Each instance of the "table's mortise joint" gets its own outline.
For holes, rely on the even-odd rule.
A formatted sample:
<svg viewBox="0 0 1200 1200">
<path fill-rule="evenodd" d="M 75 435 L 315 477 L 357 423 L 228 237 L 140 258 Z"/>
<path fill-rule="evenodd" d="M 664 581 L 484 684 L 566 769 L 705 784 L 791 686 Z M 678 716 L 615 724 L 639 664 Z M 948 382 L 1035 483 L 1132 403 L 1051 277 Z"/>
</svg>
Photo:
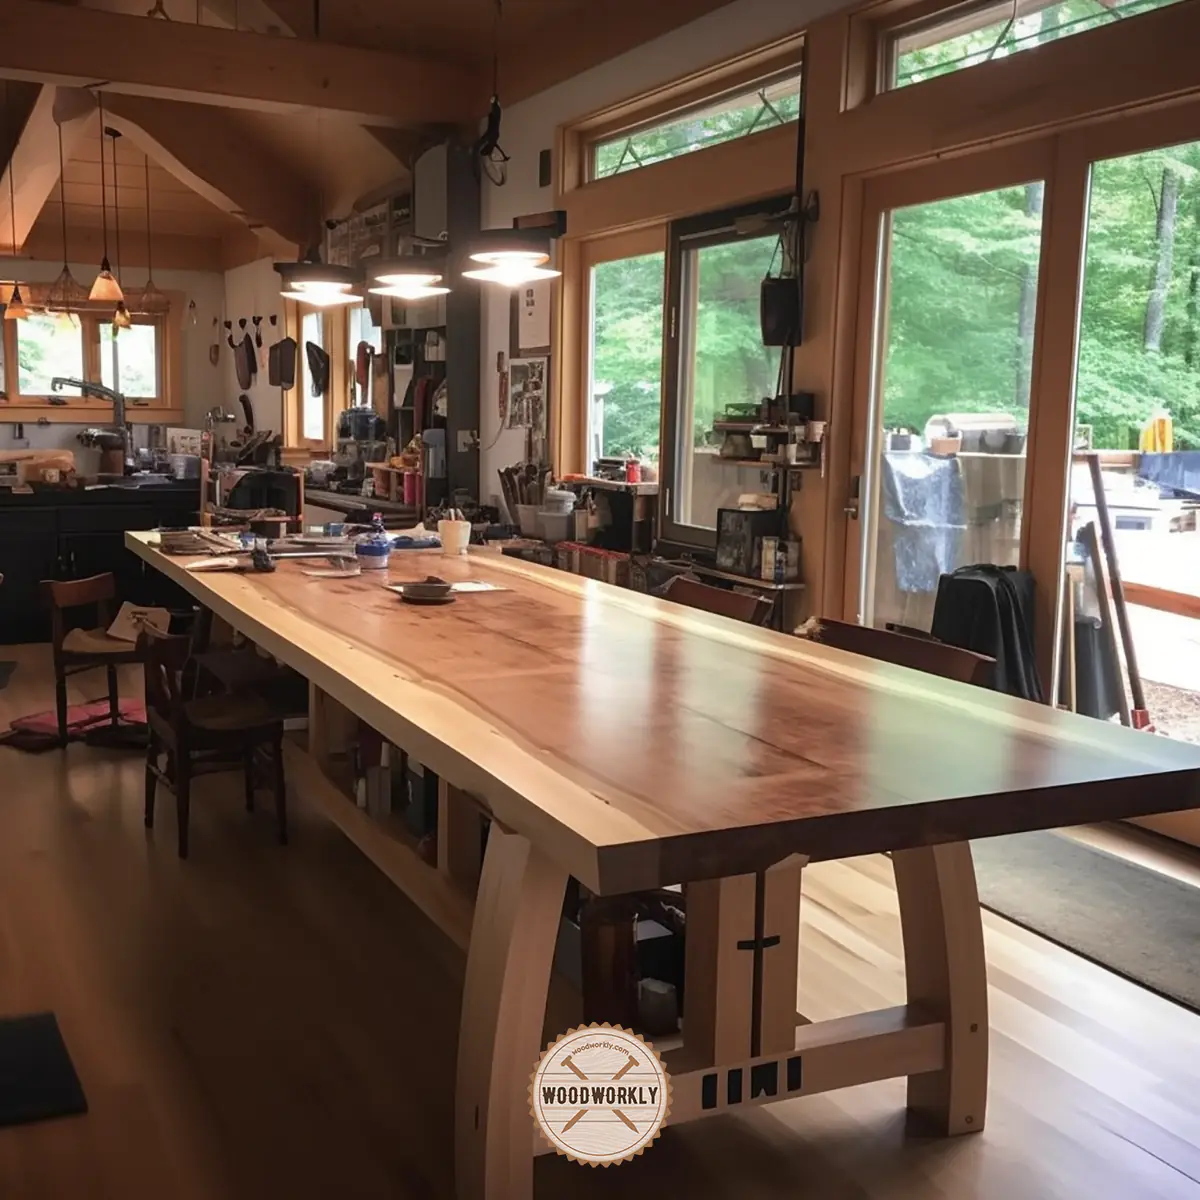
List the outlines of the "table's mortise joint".
<svg viewBox="0 0 1200 1200">
<path fill-rule="evenodd" d="M 761 1096 L 776 1097 L 779 1092 L 779 1073 L 780 1061 L 775 1061 L 750 1065 L 749 1100 L 755 1100 Z M 711 1111 L 718 1107 L 720 1072 L 712 1072 L 704 1075 L 701 1080 L 701 1109 Z M 726 1073 L 726 1106 L 732 1106 L 743 1102 L 744 1068 L 730 1068 Z M 785 1076 L 785 1086 L 788 1093 L 800 1091 L 803 1083 L 802 1056 L 798 1054 L 786 1057 Z"/>
</svg>

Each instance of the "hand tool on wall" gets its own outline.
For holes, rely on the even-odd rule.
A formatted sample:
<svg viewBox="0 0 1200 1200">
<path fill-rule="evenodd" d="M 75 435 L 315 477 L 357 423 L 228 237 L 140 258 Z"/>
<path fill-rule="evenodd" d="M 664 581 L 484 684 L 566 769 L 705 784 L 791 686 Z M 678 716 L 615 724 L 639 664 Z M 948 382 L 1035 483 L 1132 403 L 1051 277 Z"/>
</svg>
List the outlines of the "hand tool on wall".
<svg viewBox="0 0 1200 1200">
<path fill-rule="evenodd" d="M 212 323 L 212 342 L 209 348 L 209 361 L 214 366 L 218 366 L 220 355 L 220 342 L 219 319 L 214 317 Z"/>
</svg>

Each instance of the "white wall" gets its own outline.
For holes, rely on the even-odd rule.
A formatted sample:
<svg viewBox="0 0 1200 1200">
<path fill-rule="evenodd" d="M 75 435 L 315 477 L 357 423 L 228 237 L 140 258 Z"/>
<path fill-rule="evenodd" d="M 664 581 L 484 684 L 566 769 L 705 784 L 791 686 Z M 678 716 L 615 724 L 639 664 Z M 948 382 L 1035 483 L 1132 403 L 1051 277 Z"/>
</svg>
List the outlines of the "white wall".
<svg viewBox="0 0 1200 1200">
<path fill-rule="evenodd" d="M 260 326 L 264 344 L 268 347 L 285 336 L 284 313 L 285 302 L 280 294 L 281 278 L 274 269 L 274 258 L 264 258 L 227 271 L 224 278 L 225 320 L 232 320 L 234 340 L 240 341 L 244 335 L 238 324 L 243 317 L 247 320 L 246 332 L 253 334 L 252 316 L 258 315 L 264 318 Z M 281 433 L 283 428 L 283 410 L 280 389 L 268 386 L 266 369 L 260 368 L 253 386 L 247 390 L 254 410 L 256 429 Z M 237 400 L 242 391 L 237 382 L 233 354 L 226 340 L 226 332 L 222 323 L 220 327 L 220 374 L 224 384 L 223 402 L 242 418 Z M 277 316 L 277 324 L 272 328 L 269 317 Z"/>
<path fill-rule="evenodd" d="M 554 146 L 556 127 L 802 29 L 814 19 L 843 6 L 842 0 L 738 0 L 666 35 L 596 67 L 503 111 L 502 146 L 510 158 L 507 182 L 502 189 L 483 181 L 482 223 L 485 228 L 508 226 L 515 216 L 549 210 L 553 204 L 553 189 L 538 187 L 539 152 Z M 488 448 L 499 432 L 497 353 L 509 350 L 509 296 L 492 291 L 485 294 L 481 340 L 481 444 Z M 481 491 L 484 498 L 498 494 L 497 470 L 522 458 L 525 439 L 521 430 L 506 431 L 481 456 Z"/>
<path fill-rule="evenodd" d="M 222 379 L 208 362 L 212 317 L 220 315 L 223 298 L 223 278 L 219 271 L 206 272 L 161 269 L 155 272 L 155 283 L 162 291 L 183 293 L 186 302 L 196 300 L 196 324 L 192 325 L 185 311 L 182 338 L 182 405 L 187 423 L 194 423 L 212 405 L 222 398 Z M 98 465 L 98 452 L 85 450 L 75 439 L 85 425 L 61 424 L 40 427 L 27 422 L 24 426 L 25 441 L 14 441 L 12 423 L 0 424 L 0 449 L 23 448 L 64 448 L 74 451 L 80 471 L 96 470 Z M 17 259 L 12 267 L 5 266 L 5 274 L 31 283 L 52 283 L 61 271 L 61 265 L 51 262 Z M 71 263 L 71 272 L 81 284 L 88 286 L 95 275 L 96 264 Z M 132 289 L 145 284 L 145 272 L 140 268 L 123 271 L 123 281 Z M 135 438 L 140 445 L 143 436 L 135 425 Z"/>
</svg>

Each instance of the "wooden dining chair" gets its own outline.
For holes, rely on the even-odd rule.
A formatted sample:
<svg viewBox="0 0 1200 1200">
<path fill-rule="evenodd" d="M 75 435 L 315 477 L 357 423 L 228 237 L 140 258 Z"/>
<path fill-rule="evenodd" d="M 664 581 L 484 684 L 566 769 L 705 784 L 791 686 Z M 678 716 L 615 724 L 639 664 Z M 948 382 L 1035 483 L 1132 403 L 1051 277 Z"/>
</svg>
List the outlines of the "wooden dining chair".
<svg viewBox="0 0 1200 1200">
<path fill-rule="evenodd" d="M 760 625 L 768 618 L 772 602 L 763 597 L 709 585 L 684 575 L 680 575 L 671 580 L 664 594 L 666 598 L 689 607 L 755 625 Z"/>
<path fill-rule="evenodd" d="M 44 580 L 41 586 L 51 608 L 53 659 L 55 677 L 57 718 L 60 743 L 66 746 L 68 709 L 67 680 L 71 675 L 100 667 L 106 667 L 111 726 L 115 728 L 119 723 L 119 701 L 117 667 L 122 664 L 138 662 L 139 657 L 136 645 L 110 636 L 107 631 L 115 615 L 113 608 L 116 596 L 115 579 L 111 572 L 73 581 Z M 67 616 L 71 611 L 90 606 L 94 608 L 96 625 L 92 626 L 68 628 Z"/>
<path fill-rule="evenodd" d="M 156 787 L 161 782 L 175 793 L 178 818 L 178 853 L 182 859 L 188 857 L 191 781 L 197 774 L 243 769 L 246 811 L 253 812 L 258 752 L 265 751 L 270 761 L 280 845 L 287 843 L 287 817 L 283 754 L 283 721 L 258 696 L 221 694 L 184 699 L 182 679 L 188 663 L 191 642 L 188 636 L 160 634 L 146 628 L 137 643 L 145 666 L 147 715 L 149 728 L 145 784 L 145 826 L 153 829 Z"/>
<path fill-rule="evenodd" d="M 860 625 L 829 618 L 820 618 L 806 635 L 812 640 L 867 657 L 919 670 L 946 678 L 991 688 L 995 659 L 943 643 L 929 637 L 922 637 Z"/>
</svg>

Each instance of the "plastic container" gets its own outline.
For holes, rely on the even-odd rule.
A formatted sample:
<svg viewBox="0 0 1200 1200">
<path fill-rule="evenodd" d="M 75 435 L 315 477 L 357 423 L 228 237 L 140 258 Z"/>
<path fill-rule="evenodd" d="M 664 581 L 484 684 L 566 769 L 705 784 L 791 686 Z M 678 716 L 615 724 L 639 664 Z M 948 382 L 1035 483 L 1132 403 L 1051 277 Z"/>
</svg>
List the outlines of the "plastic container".
<svg viewBox="0 0 1200 1200">
<path fill-rule="evenodd" d="M 569 513 L 575 508 L 576 496 L 574 492 L 566 489 L 548 488 L 545 493 L 542 506 L 542 511 L 556 513 Z"/>
<path fill-rule="evenodd" d="M 439 520 L 437 526 L 442 545 L 442 554 L 454 556 L 466 554 L 470 539 L 471 531 L 471 523 L 467 521 L 449 520 Z"/>
<path fill-rule="evenodd" d="M 573 534 L 573 517 L 571 513 L 562 513 L 543 510 L 538 513 L 539 533 L 543 540 L 551 544 L 570 539 Z"/>
<path fill-rule="evenodd" d="M 519 527 L 522 535 L 533 539 L 539 536 L 538 514 L 539 510 L 538 505 L 524 504 L 518 504 L 516 508 Z"/>
<path fill-rule="evenodd" d="M 390 541 L 376 539 L 373 535 L 355 543 L 355 555 L 361 569 L 366 570 L 371 569 L 386 570 L 389 564 L 390 550 Z"/>
</svg>

